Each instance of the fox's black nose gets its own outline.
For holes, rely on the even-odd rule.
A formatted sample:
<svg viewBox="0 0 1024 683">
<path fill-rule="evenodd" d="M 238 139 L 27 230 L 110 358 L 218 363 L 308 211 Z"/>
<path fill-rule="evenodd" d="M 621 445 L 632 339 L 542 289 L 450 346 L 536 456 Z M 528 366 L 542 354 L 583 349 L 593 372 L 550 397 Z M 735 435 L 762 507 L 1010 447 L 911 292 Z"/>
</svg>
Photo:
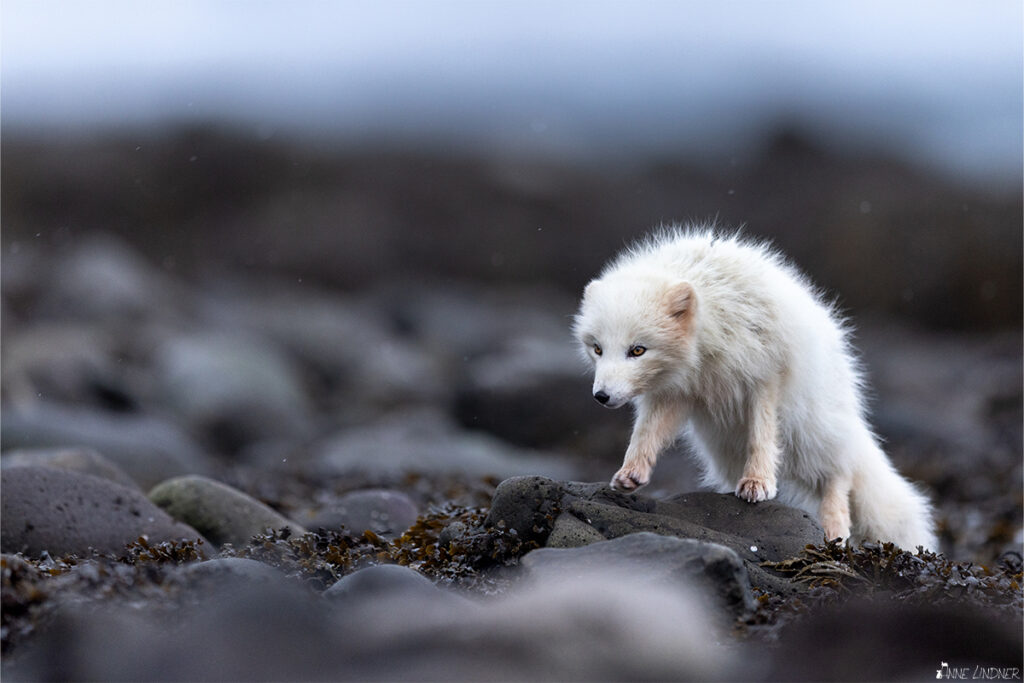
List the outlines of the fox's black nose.
<svg viewBox="0 0 1024 683">
<path fill-rule="evenodd" d="M 609 395 L 603 391 L 598 391 L 594 393 L 594 397 L 598 402 L 602 404 L 606 404 L 609 400 Z"/>
</svg>

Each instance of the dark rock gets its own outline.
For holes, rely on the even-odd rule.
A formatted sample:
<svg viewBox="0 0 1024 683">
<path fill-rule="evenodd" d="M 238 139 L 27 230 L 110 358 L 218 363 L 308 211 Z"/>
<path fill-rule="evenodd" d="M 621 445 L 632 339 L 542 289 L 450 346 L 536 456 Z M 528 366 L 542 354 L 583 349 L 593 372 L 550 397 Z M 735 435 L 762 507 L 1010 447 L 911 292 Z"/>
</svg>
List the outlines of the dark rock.
<svg viewBox="0 0 1024 683">
<path fill-rule="evenodd" d="M 100 477 L 129 488 L 137 488 L 137 484 L 122 468 L 92 448 L 54 448 L 52 449 L 25 449 L 6 451 L 0 458 L 0 467 L 35 466 L 51 467 Z"/>
<path fill-rule="evenodd" d="M 416 521 L 419 511 L 414 501 L 407 495 L 401 492 L 383 489 L 367 489 L 349 492 L 331 503 L 303 518 L 306 528 L 320 528 L 336 530 L 343 526 L 349 531 L 358 535 L 367 529 L 385 537 L 400 535 Z"/>
<path fill-rule="evenodd" d="M 403 566 L 382 564 L 364 568 L 346 576 L 336 582 L 323 593 L 324 597 L 331 599 L 348 599 L 365 596 L 372 600 L 371 594 L 391 593 L 416 594 L 432 594 L 439 590 L 431 581 L 415 570 Z"/>
<path fill-rule="evenodd" d="M 382 667 L 367 659 L 371 646 L 351 660 L 356 676 L 398 680 L 420 679 L 433 680 L 731 680 L 736 673 L 717 642 L 719 635 L 701 603 L 689 590 L 677 585 L 633 585 L 623 576 L 600 571 L 582 578 L 526 583 L 480 609 L 429 611 L 403 628 L 394 629 L 386 641 L 392 655 Z M 384 614 L 378 609 L 363 624 L 386 623 Z"/>
<path fill-rule="evenodd" d="M 290 528 L 293 534 L 300 535 L 307 532 L 302 526 L 284 517 L 269 507 L 244 493 L 227 485 L 205 477 L 192 475 L 171 479 L 156 486 L 149 493 L 150 500 L 175 518 L 187 523 L 199 530 L 215 544 L 244 545 L 255 535 L 270 529 Z"/>
<path fill-rule="evenodd" d="M 657 501 L 640 495 L 617 492 L 604 484 L 571 482 L 561 483 L 540 477 L 521 477 L 507 480 L 497 487 L 486 524 L 493 526 L 502 521 L 521 536 L 542 544 L 550 542 L 549 535 L 560 515 L 569 515 L 607 539 L 645 531 L 717 544 L 732 549 L 745 563 L 753 585 L 785 592 L 797 590 L 790 582 L 759 566 L 763 561 L 777 561 L 798 555 L 805 545 L 823 541 L 823 532 L 815 521 L 802 511 L 771 501 L 750 505 L 729 494 L 697 493 L 678 496 L 668 501 Z M 598 538 L 575 523 L 564 520 L 554 541 L 558 545 L 565 543 L 563 531 L 575 529 L 571 542 L 580 543 Z"/>
<path fill-rule="evenodd" d="M 126 545 L 145 535 L 150 543 L 202 538 L 195 529 L 177 522 L 153 504 L 139 491 L 94 476 L 48 467 L 23 466 L 2 469 L 2 546 L 4 552 L 23 552 L 36 557 L 45 550 L 54 556 L 69 553 L 84 554 L 91 548 L 104 553 L 121 554 Z"/>
<path fill-rule="evenodd" d="M 443 528 L 438 537 L 438 547 L 447 547 L 452 541 L 464 536 L 470 531 L 470 527 L 466 523 L 459 521 L 454 521 Z"/>
<path fill-rule="evenodd" d="M 489 512 L 484 523 L 487 527 L 500 527 L 516 531 L 522 539 L 545 543 L 554 524 L 555 519 L 561 511 L 560 505 L 567 492 L 562 485 L 547 478 L 535 476 L 523 476 L 504 480 L 496 489 Z"/>
<path fill-rule="evenodd" d="M 115 414 L 80 408 L 63 407 L 48 403 L 40 403 L 30 407 L 13 409 L 5 407 L 3 413 L 3 429 L 0 433 L 0 443 L 4 450 L 19 448 L 52 448 L 78 446 L 94 448 L 121 467 L 144 489 L 170 477 L 186 474 L 208 472 L 209 464 L 203 452 L 193 439 L 175 425 L 157 418 L 125 414 Z"/>
<path fill-rule="evenodd" d="M 527 554 L 522 561 L 532 575 L 540 579 L 556 577 L 566 580 L 579 579 L 598 570 L 616 572 L 627 578 L 631 588 L 643 582 L 680 581 L 684 583 L 699 583 L 714 592 L 719 604 L 735 617 L 752 612 L 756 605 L 744 564 L 735 552 L 721 545 L 685 538 L 678 538 L 646 532 L 641 532 L 576 548 L 542 548 Z"/>
<path fill-rule="evenodd" d="M 548 476 L 567 476 L 572 470 L 564 461 L 531 451 L 513 447 L 490 435 L 459 430 L 439 411 L 426 409 L 393 414 L 368 426 L 348 430 L 322 444 L 314 458 L 325 473 L 334 475 L 355 472 L 395 475 L 405 472 L 454 473 L 480 477 L 489 476 L 505 477 L 537 472 Z"/>
<path fill-rule="evenodd" d="M 737 542 L 729 545 L 751 562 L 778 561 L 798 555 L 807 544 L 821 544 L 824 540 L 824 532 L 813 518 L 806 512 L 775 501 L 750 504 L 733 495 L 707 492 L 695 492 L 676 496 L 665 501 L 658 501 L 654 509 L 654 513 L 693 521 L 707 528 L 736 538 Z"/>
</svg>

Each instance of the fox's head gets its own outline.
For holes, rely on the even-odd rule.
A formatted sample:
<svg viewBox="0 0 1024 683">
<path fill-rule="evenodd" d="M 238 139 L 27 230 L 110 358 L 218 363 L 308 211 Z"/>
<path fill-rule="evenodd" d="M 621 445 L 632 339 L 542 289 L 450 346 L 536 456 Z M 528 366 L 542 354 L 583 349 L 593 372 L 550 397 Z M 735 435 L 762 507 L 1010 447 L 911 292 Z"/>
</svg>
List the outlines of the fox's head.
<svg viewBox="0 0 1024 683">
<path fill-rule="evenodd" d="M 656 277 L 636 277 L 613 274 L 591 281 L 587 286 L 575 320 L 574 331 L 583 355 L 593 363 L 595 374 L 593 389 L 594 398 L 606 407 L 617 408 L 648 392 L 679 382 L 694 364 L 697 317 L 697 298 L 693 287 L 687 282 Z"/>
</svg>

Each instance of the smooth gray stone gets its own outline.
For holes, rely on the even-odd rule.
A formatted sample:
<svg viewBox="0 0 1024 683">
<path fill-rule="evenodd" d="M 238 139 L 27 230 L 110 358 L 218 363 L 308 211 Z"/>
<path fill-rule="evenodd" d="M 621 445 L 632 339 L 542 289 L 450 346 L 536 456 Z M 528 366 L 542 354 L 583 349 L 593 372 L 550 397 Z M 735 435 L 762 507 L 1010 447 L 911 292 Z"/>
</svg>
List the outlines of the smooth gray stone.
<svg viewBox="0 0 1024 683">
<path fill-rule="evenodd" d="M 168 480 L 154 487 L 149 494 L 149 499 L 172 516 L 200 530 L 215 544 L 246 545 L 253 536 L 269 529 L 290 528 L 294 535 L 306 534 L 306 528 L 284 517 L 269 507 L 248 495 L 223 483 L 201 476 L 191 475 Z"/>
<path fill-rule="evenodd" d="M 49 467 L 23 466 L 2 469 L 2 531 L 1 535 L 3 552 L 22 552 L 35 557 L 46 551 L 53 555 L 84 554 L 91 548 L 103 553 L 122 554 L 126 545 L 145 535 L 151 545 L 166 541 L 194 540 L 203 538 L 194 528 L 178 522 L 148 500 L 141 492 L 98 477 Z"/>
</svg>

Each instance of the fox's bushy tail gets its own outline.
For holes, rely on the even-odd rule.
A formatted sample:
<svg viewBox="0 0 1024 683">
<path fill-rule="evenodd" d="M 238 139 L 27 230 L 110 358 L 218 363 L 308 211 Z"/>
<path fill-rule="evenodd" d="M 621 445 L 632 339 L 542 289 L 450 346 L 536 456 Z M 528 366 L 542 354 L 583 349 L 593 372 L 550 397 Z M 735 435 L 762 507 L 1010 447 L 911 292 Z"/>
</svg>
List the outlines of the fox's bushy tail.
<svg viewBox="0 0 1024 683">
<path fill-rule="evenodd" d="M 852 539 L 856 543 L 881 541 L 894 543 L 902 549 L 913 552 L 920 546 L 933 551 L 938 551 L 938 543 L 934 531 L 933 515 L 930 503 L 924 494 L 897 472 L 877 444 L 872 443 L 872 451 L 860 459 L 854 475 L 851 497 Z"/>
</svg>

